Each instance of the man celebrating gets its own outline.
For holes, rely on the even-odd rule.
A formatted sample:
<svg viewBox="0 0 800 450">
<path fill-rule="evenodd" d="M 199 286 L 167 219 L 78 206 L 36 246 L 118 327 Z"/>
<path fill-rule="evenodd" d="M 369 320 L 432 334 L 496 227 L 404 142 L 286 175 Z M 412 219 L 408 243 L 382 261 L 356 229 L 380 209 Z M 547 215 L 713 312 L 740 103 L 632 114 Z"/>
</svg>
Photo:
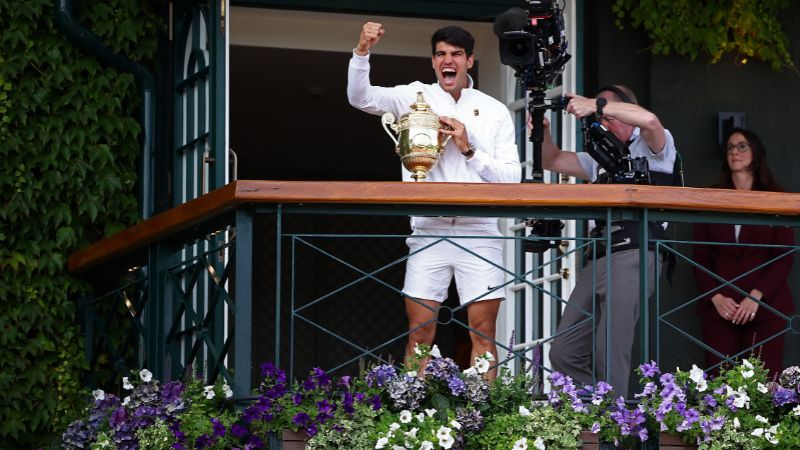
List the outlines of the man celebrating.
<svg viewBox="0 0 800 450">
<path fill-rule="evenodd" d="M 387 33 L 380 23 L 367 22 L 363 26 L 349 65 L 347 92 L 350 104 L 363 111 L 378 115 L 389 111 L 398 117 L 408 112 L 419 91 L 444 126 L 441 132 L 452 137 L 435 167 L 429 172 L 427 180 L 434 182 L 517 183 L 522 176 L 512 119 L 505 105 L 473 88 L 473 81 L 467 72 L 474 64 L 474 40 L 470 33 L 460 27 L 450 26 L 437 30 L 431 38 L 432 56 L 431 60 L 437 83 L 427 84 L 416 81 L 409 84 L 390 87 L 373 86 L 370 81 L 369 51 Z M 412 236 L 406 240 L 410 250 L 403 289 L 410 330 L 405 355 L 410 355 L 417 343 L 431 344 L 435 336 L 439 305 L 446 299 L 449 285 L 454 275 L 461 303 L 466 304 L 472 345 L 472 359 L 489 351 L 496 359 L 495 324 L 502 293 L 489 287 L 503 285 L 502 258 L 502 241 L 496 218 L 468 217 L 411 217 Z M 459 239 L 454 237 L 463 235 L 487 237 L 479 239 Z M 403 180 L 410 181 L 410 172 L 404 171 Z M 493 377 L 497 370 L 491 370 L 489 377 Z"/>
<path fill-rule="evenodd" d="M 638 222 L 624 221 L 611 223 L 611 284 L 607 285 L 606 226 L 598 227 L 592 231 L 592 236 L 599 237 L 597 254 L 582 271 L 559 324 L 557 334 L 550 351 L 550 359 L 553 369 L 572 376 L 579 384 L 590 384 L 594 382 L 592 370 L 592 324 L 588 322 L 576 327 L 592 310 L 593 298 L 598 300 L 595 358 L 598 379 L 608 381 L 619 394 L 627 396 L 634 331 L 639 315 L 639 267 Z M 647 158 L 651 179 L 662 185 L 673 185 L 673 175 L 677 154 L 672 135 L 664 128 L 656 115 L 638 105 L 634 93 L 622 84 L 603 87 L 594 99 L 572 94 L 566 110 L 580 119 L 602 111 L 601 124 L 618 139 L 627 145 L 633 158 Z M 548 129 L 549 123 L 545 122 L 542 158 L 543 168 L 596 182 L 601 166 L 588 154 L 560 150 L 553 142 Z M 655 284 L 655 254 L 651 249 L 648 253 L 648 297 L 653 293 Z M 650 233 L 663 236 L 664 230 L 660 224 L 652 224 Z M 609 313 L 611 318 L 611 343 L 607 342 L 607 321 Z M 610 372 L 606 366 L 606 359 L 610 359 Z M 612 300 L 610 306 L 606 300 L 607 296 Z"/>
</svg>

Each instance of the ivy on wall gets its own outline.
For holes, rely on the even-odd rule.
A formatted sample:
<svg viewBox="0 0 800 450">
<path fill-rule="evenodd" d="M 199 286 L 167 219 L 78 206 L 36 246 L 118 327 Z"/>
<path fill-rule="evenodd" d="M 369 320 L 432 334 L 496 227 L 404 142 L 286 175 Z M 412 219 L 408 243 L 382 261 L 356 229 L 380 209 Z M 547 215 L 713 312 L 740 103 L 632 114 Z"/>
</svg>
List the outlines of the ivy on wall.
<svg viewBox="0 0 800 450">
<path fill-rule="evenodd" d="M 0 380 L 0 448 L 33 448 L 48 445 L 69 420 L 76 407 L 85 400 L 80 380 L 86 364 L 78 323 L 76 299 L 86 286 L 66 273 L 67 256 L 86 243 L 130 225 L 138 219 L 134 194 L 135 162 L 140 150 L 137 111 L 139 98 L 133 77 L 101 65 L 96 59 L 73 46 L 55 27 L 53 19 L 55 4 L 53 0 L 0 0 L 0 191 Z M 75 1 L 80 22 L 100 36 L 112 50 L 136 61 L 151 61 L 156 49 L 156 23 L 147 2 L 136 0 Z"/>
<path fill-rule="evenodd" d="M 617 27 L 623 28 L 623 21 L 627 17 L 634 28 L 643 28 L 653 42 L 652 52 L 656 54 L 677 54 L 694 60 L 699 54 L 709 55 L 712 63 L 718 63 L 726 55 L 733 55 L 739 64 L 747 63 L 750 58 L 762 60 L 776 70 L 795 67 L 788 49 L 788 38 L 779 21 L 779 13 L 793 4 L 793 0 L 724 0 L 708 1 L 686 0 L 616 0 L 612 10 L 617 14 Z"/>
</svg>

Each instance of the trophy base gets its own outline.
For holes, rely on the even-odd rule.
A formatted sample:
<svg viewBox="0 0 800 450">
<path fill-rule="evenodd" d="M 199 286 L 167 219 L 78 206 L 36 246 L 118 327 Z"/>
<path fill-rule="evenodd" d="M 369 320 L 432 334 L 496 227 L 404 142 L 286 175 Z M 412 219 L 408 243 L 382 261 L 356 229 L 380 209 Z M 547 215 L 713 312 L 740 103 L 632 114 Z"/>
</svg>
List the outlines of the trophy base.
<svg viewBox="0 0 800 450">
<path fill-rule="evenodd" d="M 427 169 L 423 170 L 418 170 L 414 172 L 411 176 L 416 182 L 423 181 L 427 178 Z"/>
<path fill-rule="evenodd" d="M 406 169 L 412 173 L 411 177 L 416 181 L 421 181 L 427 178 L 427 174 L 437 164 L 440 154 L 436 148 L 416 147 L 409 152 L 401 156 L 401 160 Z"/>
</svg>

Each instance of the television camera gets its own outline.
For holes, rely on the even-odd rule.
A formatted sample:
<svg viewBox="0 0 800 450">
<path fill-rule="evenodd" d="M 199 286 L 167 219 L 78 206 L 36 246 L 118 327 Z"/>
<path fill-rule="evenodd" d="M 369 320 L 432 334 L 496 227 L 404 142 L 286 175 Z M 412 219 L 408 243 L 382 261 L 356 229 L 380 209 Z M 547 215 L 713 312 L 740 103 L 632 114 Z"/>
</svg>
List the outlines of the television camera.
<svg viewBox="0 0 800 450">
<path fill-rule="evenodd" d="M 566 105 L 564 101 L 546 103 L 545 98 L 545 90 L 554 83 L 563 70 L 566 63 L 571 57 L 567 52 L 568 45 L 564 25 L 563 13 L 557 0 L 524 0 L 525 9 L 514 7 L 499 15 L 494 22 L 494 32 L 499 38 L 499 50 L 501 62 L 515 69 L 515 75 L 520 83 L 524 85 L 531 96 L 527 107 L 535 124 L 542 123 L 545 110 L 550 109 L 563 109 Z M 540 182 L 544 179 L 541 163 L 541 147 L 543 140 L 542 127 L 536 126 L 530 137 L 533 147 L 533 161 L 532 178 L 534 182 Z"/>
<path fill-rule="evenodd" d="M 598 176 L 597 182 L 607 184 L 651 184 L 648 160 L 643 157 L 632 157 L 627 144 L 622 142 L 601 123 L 603 107 L 607 104 L 606 98 L 598 97 L 596 100 L 597 112 L 593 117 L 589 116 L 582 119 L 582 129 L 584 136 L 584 144 L 585 150 L 592 158 L 596 160 L 604 172 Z"/>
</svg>

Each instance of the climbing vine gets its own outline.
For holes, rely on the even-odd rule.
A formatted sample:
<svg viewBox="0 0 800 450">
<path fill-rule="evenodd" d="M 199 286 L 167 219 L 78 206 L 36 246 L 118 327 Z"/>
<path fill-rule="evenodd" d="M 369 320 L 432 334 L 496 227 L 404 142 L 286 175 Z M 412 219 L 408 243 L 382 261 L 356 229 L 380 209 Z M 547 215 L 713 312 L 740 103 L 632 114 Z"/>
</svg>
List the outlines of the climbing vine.
<svg viewBox="0 0 800 450">
<path fill-rule="evenodd" d="M 140 130 L 136 119 L 139 100 L 133 77 L 100 64 L 96 59 L 75 47 L 55 28 L 53 0 L 0 0 L 0 168 L 0 322 L 0 448 L 36 448 L 49 445 L 84 399 L 81 377 L 86 366 L 75 300 L 86 286 L 66 273 L 67 256 L 86 243 L 130 225 L 137 220 L 136 200 L 133 194 Z M 100 36 L 109 48 L 133 60 L 145 63 L 151 62 L 156 50 L 156 22 L 149 3 L 136 0 L 100 0 L 75 2 L 80 23 Z"/>
<path fill-rule="evenodd" d="M 653 42 L 652 51 L 656 54 L 677 54 L 693 60 L 700 54 L 707 54 L 713 64 L 720 61 L 727 55 L 731 55 L 738 64 L 745 64 L 752 58 L 762 60 L 776 70 L 795 67 L 789 52 L 788 38 L 779 20 L 779 13 L 794 3 L 792 0 L 719 0 L 707 1 L 685 0 L 616 0 L 613 9 L 618 18 L 616 23 L 619 28 L 623 28 L 627 17 L 632 27 L 644 29 Z"/>
</svg>

